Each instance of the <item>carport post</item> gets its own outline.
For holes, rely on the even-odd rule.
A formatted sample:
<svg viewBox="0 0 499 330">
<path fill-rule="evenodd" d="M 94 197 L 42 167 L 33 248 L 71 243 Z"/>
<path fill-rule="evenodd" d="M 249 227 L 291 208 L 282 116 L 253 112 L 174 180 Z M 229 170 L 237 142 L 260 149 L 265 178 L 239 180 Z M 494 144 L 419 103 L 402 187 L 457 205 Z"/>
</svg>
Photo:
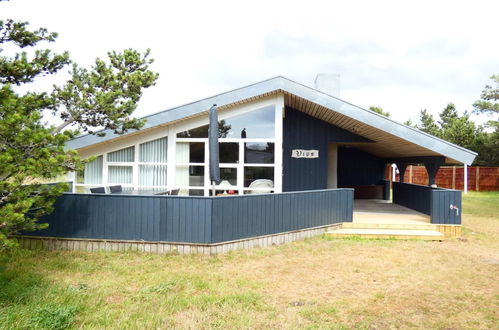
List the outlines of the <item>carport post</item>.
<svg viewBox="0 0 499 330">
<path fill-rule="evenodd" d="M 397 167 L 399 170 L 400 183 L 403 183 L 404 181 L 404 175 L 406 170 L 407 164 L 408 163 L 404 163 L 398 162 L 400 163 L 396 163 Z"/>
<path fill-rule="evenodd" d="M 468 179 L 467 168 L 467 164 L 463 164 L 464 166 L 464 180 L 463 184 L 464 188 L 464 193 L 467 194 L 468 190 Z"/>
</svg>

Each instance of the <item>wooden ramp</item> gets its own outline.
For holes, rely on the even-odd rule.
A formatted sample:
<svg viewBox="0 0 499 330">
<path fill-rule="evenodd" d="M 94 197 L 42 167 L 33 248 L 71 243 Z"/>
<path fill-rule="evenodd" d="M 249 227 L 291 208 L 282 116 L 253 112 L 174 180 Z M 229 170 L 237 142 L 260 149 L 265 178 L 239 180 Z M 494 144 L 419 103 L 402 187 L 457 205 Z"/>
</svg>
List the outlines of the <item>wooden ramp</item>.
<svg viewBox="0 0 499 330">
<path fill-rule="evenodd" d="M 390 201 L 376 200 L 355 200 L 354 205 L 353 222 L 349 223 L 348 222 L 342 223 L 342 227 L 325 233 L 335 237 L 359 237 L 377 239 L 406 239 L 429 240 L 441 240 L 445 239 L 445 235 L 439 230 L 439 226 L 430 223 L 430 217 L 426 215 L 399 205 L 391 203 Z"/>
</svg>

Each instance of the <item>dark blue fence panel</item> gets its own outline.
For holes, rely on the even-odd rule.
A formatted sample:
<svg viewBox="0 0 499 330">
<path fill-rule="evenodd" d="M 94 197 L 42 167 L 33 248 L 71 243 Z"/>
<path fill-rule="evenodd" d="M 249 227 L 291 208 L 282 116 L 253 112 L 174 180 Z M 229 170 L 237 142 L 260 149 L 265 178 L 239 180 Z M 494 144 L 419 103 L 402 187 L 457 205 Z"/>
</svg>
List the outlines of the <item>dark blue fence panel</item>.
<svg viewBox="0 0 499 330">
<path fill-rule="evenodd" d="M 428 186 L 424 186 L 397 182 L 393 182 L 393 202 L 431 216 L 431 223 L 440 224 L 461 224 L 462 204 L 462 192 L 458 190 L 454 190 L 439 188 L 432 188 Z"/>
<path fill-rule="evenodd" d="M 134 240 L 203 243 L 213 243 L 314 227 L 342 222 L 352 221 L 353 209 L 353 189 L 328 190 L 297 192 L 278 194 L 250 195 L 222 197 L 146 196 L 99 194 L 63 194 L 55 204 L 53 213 L 41 219 L 50 225 L 47 229 L 29 233 L 25 235 L 53 237 L 107 239 L 112 240 Z"/>
<path fill-rule="evenodd" d="M 393 182 L 393 203 L 395 203 L 417 211 L 425 214 L 430 215 L 431 191 L 432 187 L 410 184 L 397 182 Z"/>
<path fill-rule="evenodd" d="M 211 200 L 205 198 L 173 196 L 151 196 L 115 195 L 63 194 L 55 204 L 53 213 L 43 218 L 42 222 L 50 224 L 47 229 L 29 233 L 25 235 L 56 237 L 87 238 L 123 240 L 164 241 L 202 243 L 209 243 L 211 238 Z"/>
<path fill-rule="evenodd" d="M 352 221 L 353 209 L 353 189 L 337 189 L 333 190 L 327 190 L 296 192 L 277 194 L 247 195 L 243 196 L 232 196 L 213 199 L 212 238 L 213 243 L 271 234 L 320 226 L 342 222 Z"/>
<path fill-rule="evenodd" d="M 437 224 L 454 224 L 459 225 L 461 224 L 462 204 L 462 192 L 458 190 L 439 189 L 432 191 L 431 200 L 431 222 Z"/>
</svg>

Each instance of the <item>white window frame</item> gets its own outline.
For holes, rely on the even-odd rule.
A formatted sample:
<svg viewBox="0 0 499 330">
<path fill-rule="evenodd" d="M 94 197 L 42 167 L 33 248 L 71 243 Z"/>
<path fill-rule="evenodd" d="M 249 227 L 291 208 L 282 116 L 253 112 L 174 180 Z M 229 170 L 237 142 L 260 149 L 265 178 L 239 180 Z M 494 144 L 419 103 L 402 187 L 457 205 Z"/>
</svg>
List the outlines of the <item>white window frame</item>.
<svg viewBox="0 0 499 330">
<path fill-rule="evenodd" d="M 135 143 L 121 144 L 117 147 L 108 149 L 96 156 L 102 155 L 103 159 L 102 174 L 102 180 L 101 184 L 83 184 L 75 183 L 74 188 L 75 192 L 78 187 L 92 188 L 95 187 L 107 187 L 113 185 L 120 185 L 124 188 L 132 189 L 136 190 L 141 189 L 159 189 L 170 190 L 173 186 L 168 184 L 169 182 L 168 177 L 168 173 L 171 162 L 139 162 L 139 151 L 140 145 L 149 142 L 167 137 L 167 148 L 170 148 L 170 136 L 163 134 L 159 136 L 149 136 L 135 141 Z M 166 165 L 167 175 L 167 185 L 156 186 L 148 185 L 139 185 L 139 165 Z M 131 184 L 127 183 L 109 183 L 109 166 L 128 166 L 133 168 L 132 172 L 133 178 Z M 134 147 L 134 162 L 108 162 L 108 154 L 117 151 L 128 148 L 130 147 Z M 170 154 L 167 149 L 167 161 L 169 158 Z M 76 173 L 75 178 L 76 180 Z"/>
<path fill-rule="evenodd" d="M 283 133 L 284 94 L 279 94 L 261 100 L 239 106 L 219 112 L 219 120 L 223 120 L 257 110 L 269 106 L 274 106 L 275 115 L 274 138 L 219 138 L 220 143 L 239 143 L 239 163 L 220 163 L 220 168 L 237 168 L 237 185 L 232 187 L 241 195 L 248 191 L 277 192 L 282 192 L 282 182 L 283 168 L 282 170 Z M 169 144 L 168 157 L 170 164 L 176 165 L 168 167 L 171 171 L 169 178 L 175 182 L 175 178 L 177 166 L 204 166 L 204 187 L 198 186 L 176 186 L 176 188 L 191 190 L 204 190 L 204 195 L 208 197 L 211 189 L 211 184 L 209 180 L 209 153 L 208 138 L 177 138 L 177 134 L 192 129 L 207 125 L 209 122 L 208 115 L 201 118 L 196 118 L 170 127 L 169 141 L 173 144 Z M 252 188 L 244 187 L 244 167 L 274 167 L 274 187 L 270 189 L 260 188 Z M 274 164 L 244 163 L 244 143 L 251 142 L 274 143 Z M 201 142 L 205 143 L 205 163 L 182 163 L 172 162 L 176 157 L 176 146 L 178 142 Z M 215 190 L 226 190 L 222 188 L 218 189 L 216 185 Z"/>
</svg>

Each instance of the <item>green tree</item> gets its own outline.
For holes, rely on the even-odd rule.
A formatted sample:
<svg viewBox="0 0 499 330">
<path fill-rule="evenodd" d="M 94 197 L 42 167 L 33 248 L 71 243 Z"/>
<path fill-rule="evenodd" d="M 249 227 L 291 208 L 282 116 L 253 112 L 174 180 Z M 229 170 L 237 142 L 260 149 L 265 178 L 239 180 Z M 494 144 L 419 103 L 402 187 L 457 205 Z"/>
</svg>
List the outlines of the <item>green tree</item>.
<svg viewBox="0 0 499 330">
<path fill-rule="evenodd" d="M 446 107 L 440 115 L 443 119 L 441 125 L 441 138 L 454 144 L 473 150 L 476 146 L 478 137 L 483 133 L 483 129 L 480 127 L 476 127 L 475 123 L 470 120 L 469 114 L 465 112 L 463 116 L 458 116 L 456 111 L 456 117 L 452 113 L 449 117 L 445 118 L 447 111 Z"/>
<path fill-rule="evenodd" d="M 494 87 L 490 85 L 486 85 L 481 95 L 481 99 L 475 102 L 473 105 L 475 108 L 474 112 L 478 113 L 493 114 L 499 114 L 499 75 L 493 75 L 489 78 L 494 82 L 496 86 Z"/>
<path fill-rule="evenodd" d="M 39 93 L 29 92 L 21 94 L 13 87 L 28 84 L 43 76 L 54 74 L 70 62 L 68 53 L 56 54 L 47 49 L 37 49 L 40 43 L 56 41 L 57 33 L 49 33 L 46 29 L 28 30 L 28 22 L 0 21 L 0 249 L 14 245 L 15 241 L 8 239 L 11 234 L 44 228 L 46 224 L 39 223 L 40 217 L 51 212 L 54 201 L 68 187 L 64 184 L 53 185 L 25 184 L 34 178 L 47 179 L 69 172 L 81 169 L 84 163 L 75 151 L 64 149 L 65 143 L 79 132 L 69 126 L 94 134 L 93 128 L 109 128 L 120 134 L 132 128 L 139 128 L 143 123 L 139 120 L 128 118 L 142 94 L 143 89 L 153 85 L 158 76 L 147 68 L 152 61 L 148 58 L 149 52 L 142 54 L 130 49 L 120 53 L 112 52 L 108 54 L 108 61 L 97 59 L 95 65 L 88 69 L 83 69 L 73 64 L 71 79 L 63 87 L 54 87 L 53 93 Z M 49 109 L 53 115 L 64 123 L 58 127 L 46 125 L 43 119 L 43 112 Z M 3 55 L 5 44 L 7 49 L 19 49 L 11 56 Z M 24 50 L 31 50 L 30 54 Z"/>
<path fill-rule="evenodd" d="M 381 107 L 371 106 L 370 105 L 369 110 L 370 110 L 386 117 L 390 117 L 390 113 L 389 112 L 385 112 Z"/>
<path fill-rule="evenodd" d="M 493 75 L 490 77 L 495 84 L 495 87 L 487 84 L 481 94 L 481 99 L 477 101 L 473 104 L 475 114 L 483 114 L 496 117 L 487 123 L 488 129 L 487 127 L 488 132 L 485 133 L 478 139 L 476 148 L 475 150 L 480 154 L 477 158 L 477 165 L 499 166 L 499 87 L 499 75 Z"/>
<path fill-rule="evenodd" d="M 411 119 L 408 119 L 402 123 L 405 125 L 411 127 L 417 128 L 415 124 L 413 123 Z"/>
<path fill-rule="evenodd" d="M 441 136 L 441 132 L 440 128 L 435 121 L 432 114 L 428 113 L 427 109 L 423 109 L 420 113 L 420 125 L 415 126 L 420 130 L 429 134 L 439 137 Z"/>
<path fill-rule="evenodd" d="M 454 104 L 452 103 L 448 103 L 447 105 L 439 115 L 440 119 L 439 124 L 442 130 L 445 130 L 451 122 L 459 117 L 458 113 Z"/>
</svg>

